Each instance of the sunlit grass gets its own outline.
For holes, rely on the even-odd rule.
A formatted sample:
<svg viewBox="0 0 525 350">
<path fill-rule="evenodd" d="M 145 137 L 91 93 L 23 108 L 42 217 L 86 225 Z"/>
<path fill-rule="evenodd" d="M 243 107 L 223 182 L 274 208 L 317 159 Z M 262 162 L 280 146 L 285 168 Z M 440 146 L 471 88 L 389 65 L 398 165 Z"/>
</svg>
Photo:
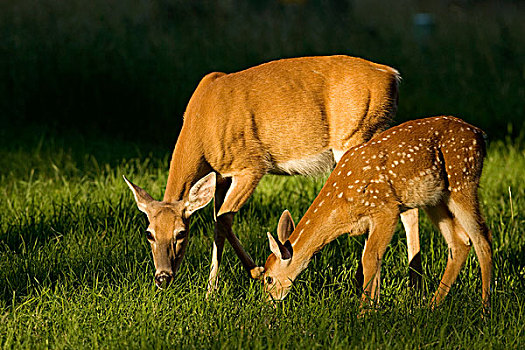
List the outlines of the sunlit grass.
<svg viewBox="0 0 525 350">
<path fill-rule="evenodd" d="M 0 2 L 0 230 L 0 348 L 360 348 L 522 348 L 525 341 L 525 185 L 525 160 L 523 132 L 525 10 L 520 2 L 352 1 L 344 8 L 330 7 L 329 1 L 306 1 L 304 5 L 287 5 L 283 2 L 183 0 L 149 1 L 52 1 L 11 0 Z M 397 67 L 403 76 L 397 121 L 451 113 L 485 129 L 490 141 L 480 190 L 483 212 L 492 231 L 495 264 L 491 317 L 481 318 L 481 283 L 477 259 L 471 254 L 449 296 L 436 311 L 426 306 L 446 265 L 447 246 L 425 215 L 421 214 L 421 238 L 424 273 L 423 298 L 407 289 L 408 276 L 406 240 L 400 226 L 383 260 L 382 295 L 377 311 L 364 318 L 357 318 L 359 299 L 352 282 L 365 238 L 342 236 L 322 250 L 298 278 L 288 299 L 274 308 L 263 302 L 259 282 L 249 280 L 230 246 L 226 246 L 217 294 L 208 301 L 204 298 L 211 257 L 213 223 L 210 205 L 194 216 L 187 255 L 173 286 L 164 292 L 154 288 L 152 255 L 143 234 L 147 219 L 137 208 L 122 178 L 124 174 L 160 200 L 166 183 L 169 160 L 187 101 L 202 75 L 212 71 L 234 72 L 275 58 L 346 53 Z M 235 219 L 234 230 L 257 263 L 263 264 L 269 252 L 266 231 L 275 232 L 279 215 L 287 208 L 297 222 L 321 188 L 325 178 L 291 178 L 267 176 Z M 431 12 L 436 24 L 425 38 L 415 34 L 414 13 Z"/>
<path fill-rule="evenodd" d="M 166 291 L 155 289 L 153 281 L 153 264 L 143 232 L 147 220 L 137 209 L 121 177 L 124 173 L 160 199 L 166 181 L 167 153 L 162 157 L 137 156 L 113 162 L 113 166 L 84 160 L 54 143 L 33 149 L 26 166 L 12 171 L 26 176 L 12 176 L 8 173 L 2 177 L 0 270 L 0 345 L 5 348 L 64 347 L 199 347 L 334 347 L 338 348 L 425 347 L 485 348 L 489 346 L 517 347 L 523 342 L 525 299 L 524 214 L 525 154 L 519 140 L 494 142 L 490 144 L 482 181 L 482 207 L 494 237 L 495 270 L 491 317 L 481 320 L 481 283 L 477 259 L 471 254 L 450 295 L 438 310 L 432 311 L 426 305 L 445 267 L 447 250 L 443 239 L 422 213 L 421 230 L 424 271 L 424 300 L 408 290 L 405 237 L 400 227 L 384 258 L 382 274 L 382 297 L 377 311 L 362 319 L 357 318 L 359 299 L 352 281 L 362 249 L 363 238 L 341 237 L 322 250 L 299 277 L 289 298 L 275 308 L 264 303 L 259 283 L 249 280 L 231 249 L 227 247 L 222 266 L 218 293 L 208 301 L 204 298 L 211 253 L 213 223 L 211 208 L 207 207 L 193 219 L 189 250 L 174 285 Z M 237 216 L 234 229 L 256 261 L 262 264 L 269 252 L 265 231 L 274 232 L 281 211 L 288 208 L 297 222 L 323 184 L 324 179 L 268 176 L 264 178 L 253 197 Z"/>
</svg>

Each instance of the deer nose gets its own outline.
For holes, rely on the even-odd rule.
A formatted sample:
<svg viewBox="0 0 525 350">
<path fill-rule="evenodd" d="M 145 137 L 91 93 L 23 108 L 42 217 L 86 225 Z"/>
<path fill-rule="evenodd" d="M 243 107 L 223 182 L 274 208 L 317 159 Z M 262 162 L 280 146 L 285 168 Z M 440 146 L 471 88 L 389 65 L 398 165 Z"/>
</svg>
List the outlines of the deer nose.
<svg viewBox="0 0 525 350">
<path fill-rule="evenodd" d="M 155 282 L 158 288 L 163 289 L 167 287 L 171 281 L 172 277 L 171 275 L 166 272 L 161 272 L 155 276 Z"/>
</svg>

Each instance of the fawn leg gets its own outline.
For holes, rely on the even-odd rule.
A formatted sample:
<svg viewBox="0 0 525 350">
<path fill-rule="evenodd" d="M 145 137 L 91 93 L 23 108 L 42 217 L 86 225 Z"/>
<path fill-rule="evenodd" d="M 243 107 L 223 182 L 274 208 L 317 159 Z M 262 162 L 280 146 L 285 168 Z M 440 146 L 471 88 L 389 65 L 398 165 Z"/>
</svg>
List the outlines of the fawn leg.
<svg viewBox="0 0 525 350">
<path fill-rule="evenodd" d="M 449 201 L 448 206 L 450 210 L 456 218 L 459 223 L 465 231 L 473 245 L 480 264 L 482 279 L 482 298 L 485 311 L 489 311 L 490 307 L 490 285 L 492 277 L 492 249 L 491 245 L 492 241 L 491 233 L 483 219 L 479 207 L 479 202 L 477 196 L 477 191 L 473 190 L 473 192 L 469 194 L 458 192 L 453 192 Z"/>
<path fill-rule="evenodd" d="M 412 209 L 400 214 L 400 217 L 406 233 L 408 249 L 409 273 L 409 286 L 419 290 L 422 286 L 422 269 L 420 251 L 418 217 L 418 209 Z M 355 290 L 359 293 L 364 281 L 362 261 L 359 261 L 358 266 L 354 280 Z M 378 288 L 380 288 L 380 269 L 375 278 L 375 282 Z"/>
<path fill-rule="evenodd" d="M 401 213 L 400 217 L 406 233 L 409 267 L 409 286 L 414 288 L 420 290 L 422 286 L 422 270 L 419 237 L 418 214 L 418 209 L 412 209 Z"/>
<path fill-rule="evenodd" d="M 373 302 L 378 297 L 379 283 L 377 276 L 381 265 L 381 261 L 386 249 L 392 238 L 397 222 L 398 213 L 373 219 L 373 227 L 372 227 L 364 249 L 362 261 L 363 267 L 363 276 L 364 280 L 361 306 L 365 306 L 365 304 Z"/>
<path fill-rule="evenodd" d="M 470 247 L 467 237 L 462 228 L 454 218 L 452 214 L 444 204 L 445 203 L 441 203 L 433 207 L 425 208 L 427 214 L 446 240 L 448 247 L 448 259 L 446 268 L 441 280 L 438 288 L 431 301 L 432 307 L 436 307 L 448 293 L 452 285 L 456 279 L 469 253 Z"/>
</svg>

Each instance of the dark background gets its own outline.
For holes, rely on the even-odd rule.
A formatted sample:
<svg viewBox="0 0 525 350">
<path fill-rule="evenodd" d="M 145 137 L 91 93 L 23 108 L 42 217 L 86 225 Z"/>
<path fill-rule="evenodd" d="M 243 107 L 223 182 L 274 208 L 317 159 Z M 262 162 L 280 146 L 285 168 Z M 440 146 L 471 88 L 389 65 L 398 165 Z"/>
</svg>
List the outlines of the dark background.
<svg viewBox="0 0 525 350">
<path fill-rule="evenodd" d="M 524 124 L 525 78 L 525 3 L 518 1 L 419 1 L 298 0 L 294 1 L 198 0 L 82 0 L 52 1 L 8 0 L 0 2 L 0 112 L 4 147 L 41 138 L 43 133 L 58 137 L 77 135 L 91 139 L 107 139 L 129 141 L 171 150 L 178 134 L 186 104 L 202 75 L 212 71 L 233 72 L 274 59 L 297 56 L 343 54 L 361 57 L 397 68 L 403 76 L 399 109 L 395 122 L 439 114 L 454 114 L 486 130 L 492 138 L 518 137 Z"/>
</svg>

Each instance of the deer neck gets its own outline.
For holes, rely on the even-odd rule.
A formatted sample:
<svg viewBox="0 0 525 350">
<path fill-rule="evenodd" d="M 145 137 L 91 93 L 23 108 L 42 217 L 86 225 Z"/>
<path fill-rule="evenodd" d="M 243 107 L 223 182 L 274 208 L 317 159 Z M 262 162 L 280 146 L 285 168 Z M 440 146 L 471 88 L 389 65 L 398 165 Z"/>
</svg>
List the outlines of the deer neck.
<svg viewBox="0 0 525 350">
<path fill-rule="evenodd" d="M 293 256 L 289 266 L 290 272 L 289 277 L 293 279 L 303 271 L 315 254 L 321 250 L 326 245 L 344 233 L 349 232 L 351 228 L 347 227 L 347 223 L 339 219 L 339 212 L 341 208 L 336 209 L 330 208 L 328 204 L 319 199 L 320 195 L 314 202 L 300 221 L 289 239 L 293 249 Z"/>
<path fill-rule="evenodd" d="M 164 202 L 171 202 L 180 201 L 188 195 L 192 185 L 204 176 L 211 171 L 209 166 L 205 160 L 201 145 L 198 142 L 198 137 L 192 137 L 187 127 L 184 124 L 173 152 L 170 164 L 168 178 L 164 198 Z"/>
</svg>

